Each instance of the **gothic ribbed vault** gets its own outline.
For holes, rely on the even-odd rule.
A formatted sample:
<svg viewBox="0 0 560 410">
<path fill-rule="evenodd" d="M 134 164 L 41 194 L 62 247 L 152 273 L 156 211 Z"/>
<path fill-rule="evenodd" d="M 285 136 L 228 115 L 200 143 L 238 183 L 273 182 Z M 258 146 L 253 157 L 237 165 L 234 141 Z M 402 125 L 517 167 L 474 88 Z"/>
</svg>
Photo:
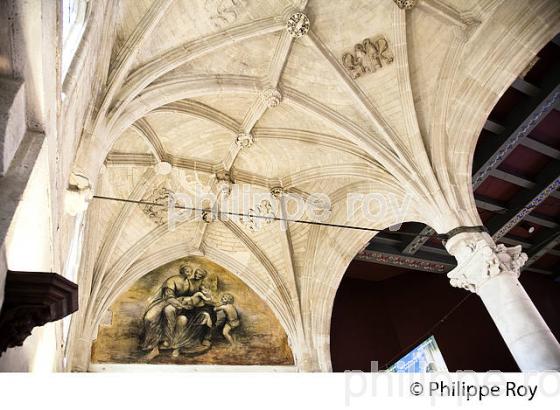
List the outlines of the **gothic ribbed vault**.
<svg viewBox="0 0 560 410">
<path fill-rule="evenodd" d="M 421 222 L 444 234 L 455 227 L 482 225 L 472 191 L 471 168 L 478 136 L 497 100 L 545 44 L 553 38 L 560 21 L 560 6 L 554 0 L 533 0 L 512 5 L 501 1 L 420 0 L 412 10 L 404 10 L 390 0 L 341 2 L 317 0 L 233 1 L 227 9 L 219 0 L 145 0 L 116 2 L 92 1 L 89 17 L 105 16 L 86 30 L 81 50 L 70 67 L 64 86 L 67 115 L 87 118 L 83 133 L 77 122 L 65 122 L 65 134 L 76 135 L 77 154 L 67 170 L 73 178 L 86 180 L 95 195 L 150 202 L 161 188 L 177 193 L 215 194 L 221 206 L 232 205 L 238 189 L 254 194 L 268 194 L 278 217 L 291 212 L 290 196 L 308 199 L 319 192 L 330 199 L 328 222 L 382 229 L 404 222 Z M 256 229 L 241 220 L 182 220 L 171 230 L 166 219 L 155 217 L 138 204 L 94 199 L 88 208 L 83 251 L 79 273 L 80 309 L 72 322 L 70 363 L 73 370 L 88 370 L 91 343 L 107 309 L 134 281 L 156 267 L 190 255 L 202 255 L 235 273 L 267 302 L 287 333 L 299 370 L 330 370 L 329 341 L 330 317 L 336 288 L 350 261 L 372 238 L 372 232 L 289 223 L 286 230 L 276 221 Z M 349 212 L 347 197 L 375 193 L 388 201 L 373 217 L 359 210 Z M 75 83 L 79 73 L 85 81 L 107 84 L 91 97 Z M 259 204 L 249 203 L 243 213 Z"/>
</svg>

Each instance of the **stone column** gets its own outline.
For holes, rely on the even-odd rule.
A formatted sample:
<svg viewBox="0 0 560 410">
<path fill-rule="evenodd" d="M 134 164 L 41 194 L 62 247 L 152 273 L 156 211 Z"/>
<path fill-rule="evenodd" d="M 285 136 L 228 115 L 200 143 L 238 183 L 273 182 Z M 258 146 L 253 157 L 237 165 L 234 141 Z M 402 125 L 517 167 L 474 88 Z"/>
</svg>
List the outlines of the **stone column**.
<svg viewBox="0 0 560 410">
<path fill-rule="evenodd" d="M 528 256 L 521 251 L 521 246 L 508 248 L 502 244 L 496 245 L 487 233 L 460 233 L 449 239 L 446 244 L 446 248 L 457 260 L 458 266 L 447 274 L 452 286 L 462 288 L 478 294 L 482 300 L 518 365 L 522 371 L 560 370 L 560 345 L 537 310 L 519 281 L 520 270 Z"/>
</svg>

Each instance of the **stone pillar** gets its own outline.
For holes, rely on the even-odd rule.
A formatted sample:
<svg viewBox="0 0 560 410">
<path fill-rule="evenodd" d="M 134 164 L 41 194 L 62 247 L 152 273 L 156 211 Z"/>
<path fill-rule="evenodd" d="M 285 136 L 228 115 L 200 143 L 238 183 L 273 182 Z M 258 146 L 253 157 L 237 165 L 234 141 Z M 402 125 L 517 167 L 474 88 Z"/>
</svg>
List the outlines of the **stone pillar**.
<svg viewBox="0 0 560 410">
<path fill-rule="evenodd" d="M 463 288 L 479 295 L 521 370 L 526 371 L 560 370 L 560 345 L 542 318 L 519 281 L 520 270 L 528 256 L 521 251 L 521 246 L 508 248 L 502 244 L 496 245 L 487 233 L 460 233 L 449 239 L 446 244 L 448 252 L 457 258 L 458 266 L 447 274 L 452 286 Z"/>
</svg>

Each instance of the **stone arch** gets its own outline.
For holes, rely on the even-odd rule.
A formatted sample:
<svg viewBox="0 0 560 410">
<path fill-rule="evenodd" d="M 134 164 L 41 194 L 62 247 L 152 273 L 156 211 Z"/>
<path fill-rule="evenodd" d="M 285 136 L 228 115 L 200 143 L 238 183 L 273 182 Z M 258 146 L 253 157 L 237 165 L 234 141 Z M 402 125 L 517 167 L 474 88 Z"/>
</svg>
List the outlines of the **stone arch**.
<svg viewBox="0 0 560 410">
<path fill-rule="evenodd" d="M 198 264 L 202 259 L 218 266 L 226 271 L 254 293 L 254 294 L 278 322 L 288 341 L 292 359 L 295 360 L 297 352 L 293 350 L 297 345 L 294 332 L 286 322 L 285 314 L 278 310 L 279 302 L 274 300 L 274 294 L 264 298 L 261 296 L 266 293 L 268 285 L 264 280 L 237 261 L 220 251 L 213 249 L 204 250 L 187 247 L 183 245 L 174 245 L 147 256 L 138 261 L 129 268 L 125 274 L 125 280 L 121 282 L 118 294 L 112 296 L 108 306 L 112 306 L 118 299 L 135 286 L 138 280 L 169 264 L 188 258 L 198 258 L 193 261 Z M 95 328 L 99 327 L 103 316 L 95 317 Z"/>
<path fill-rule="evenodd" d="M 333 240 L 330 232 L 333 228 L 318 226 L 314 226 L 310 230 L 306 247 L 307 251 L 305 265 L 302 275 L 308 283 L 302 285 L 302 307 L 306 332 L 310 335 L 319 371 L 332 371 L 330 352 L 330 325 L 335 296 L 341 281 L 350 263 L 354 257 L 374 236 L 373 232 L 336 229 L 336 242 L 344 243 L 345 251 L 339 255 L 330 246 L 328 250 L 320 244 Z M 383 221 L 368 221 L 364 216 L 353 219 L 351 224 L 383 230 L 400 223 L 416 220 L 425 222 L 419 212 L 415 211 L 406 214 L 405 219 L 400 220 L 394 216 Z M 371 181 L 359 181 L 343 187 L 329 195 L 334 198 L 333 209 L 339 204 L 345 200 L 345 193 L 360 190 L 371 193 Z M 306 300 L 321 301 L 315 305 L 305 304 Z"/>
</svg>

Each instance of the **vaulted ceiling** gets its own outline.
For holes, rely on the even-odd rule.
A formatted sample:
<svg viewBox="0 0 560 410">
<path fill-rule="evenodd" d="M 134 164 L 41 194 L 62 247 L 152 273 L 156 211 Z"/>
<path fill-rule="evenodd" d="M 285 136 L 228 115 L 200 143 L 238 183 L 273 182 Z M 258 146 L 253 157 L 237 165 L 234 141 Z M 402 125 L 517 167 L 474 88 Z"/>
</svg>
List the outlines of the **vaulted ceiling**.
<svg viewBox="0 0 560 410">
<path fill-rule="evenodd" d="M 147 1 L 104 2 L 105 24 L 97 27 L 108 35 L 107 77 L 91 118 L 80 139 L 72 171 L 88 178 L 97 195 L 130 201 L 94 200 L 88 211 L 80 284 L 85 291 L 73 330 L 76 343 L 71 364 L 75 369 L 88 368 L 90 344 L 111 302 L 134 281 L 156 267 L 186 255 L 203 255 L 238 275 L 269 304 L 288 334 L 298 366 L 309 369 L 329 369 L 328 335 L 331 310 L 337 286 L 352 258 L 372 239 L 373 232 L 295 223 L 266 223 L 259 229 L 242 220 L 182 220 L 173 230 L 162 216 L 133 201 L 156 201 L 166 190 L 178 193 L 215 193 L 229 205 L 238 190 L 269 194 L 278 217 L 293 209 L 281 202 L 290 195 L 308 199 L 313 192 L 330 196 L 329 223 L 361 226 L 379 230 L 403 221 L 421 222 L 442 233 L 461 225 L 481 224 L 472 193 L 471 160 L 482 126 L 499 97 L 552 36 L 560 18 L 557 1 L 537 0 L 517 5 L 495 0 L 419 0 L 412 10 L 401 9 L 394 1 L 253 0 Z M 348 194 L 381 194 L 405 208 L 390 204 L 374 217 L 347 211 Z M 247 203 L 242 212 L 254 211 L 259 203 Z M 224 184 L 232 189 L 231 197 L 224 193 Z"/>
</svg>

